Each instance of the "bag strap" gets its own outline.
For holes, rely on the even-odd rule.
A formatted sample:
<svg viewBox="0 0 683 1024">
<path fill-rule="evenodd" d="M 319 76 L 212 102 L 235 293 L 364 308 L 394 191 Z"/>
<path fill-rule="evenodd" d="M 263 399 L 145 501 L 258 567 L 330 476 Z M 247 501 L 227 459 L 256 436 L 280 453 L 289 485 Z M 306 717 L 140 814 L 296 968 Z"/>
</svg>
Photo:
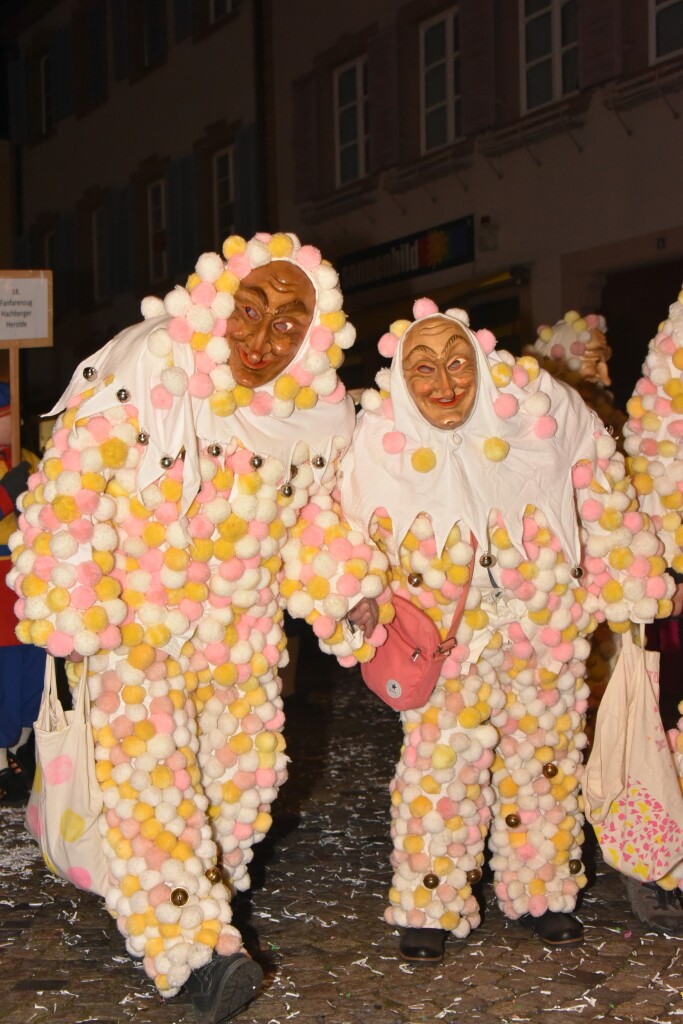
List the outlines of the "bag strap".
<svg viewBox="0 0 683 1024">
<path fill-rule="evenodd" d="M 473 551 L 471 560 L 469 566 L 468 578 L 461 591 L 447 635 L 438 645 L 434 653 L 436 656 L 448 653 L 456 644 L 455 637 L 461 620 L 464 613 L 464 608 L 471 584 L 474 568 L 474 563 L 477 546 L 477 542 L 472 531 L 470 534 L 470 541 Z"/>
<path fill-rule="evenodd" d="M 81 676 L 73 698 L 73 720 L 80 722 L 88 722 L 89 718 L 90 701 L 88 689 L 88 658 L 85 657 L 82 663 Z"/>
</svg>

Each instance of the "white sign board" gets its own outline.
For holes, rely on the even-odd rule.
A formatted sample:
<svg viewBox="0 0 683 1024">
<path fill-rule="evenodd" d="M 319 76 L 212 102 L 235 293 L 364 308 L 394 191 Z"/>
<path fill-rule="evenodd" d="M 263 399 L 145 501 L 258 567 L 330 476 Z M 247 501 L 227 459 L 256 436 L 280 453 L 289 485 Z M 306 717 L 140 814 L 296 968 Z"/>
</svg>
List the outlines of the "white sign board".
<svg viewBox="0 0 683 1024">
<path fill-rule="evenodd" d="M 20 344 L 25 339 L 37 340 L 50 338 L 49 295 L 49 283 L 47 278 L 31 277 L 1 277 L 0 282 L 0 341 L 13 341 Z"/>
</svg>

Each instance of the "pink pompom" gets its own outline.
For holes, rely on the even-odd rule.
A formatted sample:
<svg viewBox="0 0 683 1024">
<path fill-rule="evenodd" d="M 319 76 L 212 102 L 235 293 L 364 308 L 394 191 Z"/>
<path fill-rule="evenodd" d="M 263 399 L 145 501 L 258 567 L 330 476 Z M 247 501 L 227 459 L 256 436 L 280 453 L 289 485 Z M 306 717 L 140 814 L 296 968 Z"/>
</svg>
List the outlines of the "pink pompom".
<svg viewBox="0 0 683 1024">
<path fill-rule="evenodd" d="M 266 392 L 257 392 L 252 399 L 250 406 L 250 410 L 256 415 L 262 416 L 269 415 L 272 409 L 273 401 L 272 396 Z"/>
<path fill-rule="evenodd" d="M 150 390 L 150 398 L 153 406 L 158 409 L 163 410 L 167 410 L 171 408 L 173 404 L 173 396 L 164 388 L 162 384 L 158 384 Z"/>
<path fill-rule="evenodd" d="M 214 324 L 212 331 L 212 335 L 217 337 L 221 337 L 225 336 L 227 328 L 227 318 L 224 317 L 220 318 L 216 318 Z"/>
<path fill-rule="evenodd" d="M 341 401 L 344 397 L 346 393 L 346 389 L 342 381 L 340 379 L 332 393 L 324 397 L 324 401 L 331 404 L 335 404 Z"/>
<path fill-rule="evenodd" d="M 312 245 L 303 245 L 296 255 L 296 259 L 300 266 L 305 269 L 312 269 L 320 265 L 322 257 L 320 251 Z"/>
<path fill-rule="evenodd" d="M 574 488 L 579 489 L 583 489 L 589 486 L 593 478 L 593 472 L 591 464 L 582 464 L 573 466 L 572 473 L 572 480 Z"/>
<path fill-rule="evenodd" d="M 253 268 L 249 259 L 244 253 L 235 253 L 230 259 L 227 265 L 227 269 L 234 274 L 241 280 L 251 272 Z"/>
<path fill-rule="evenodd" d="M 539 439 L 547 439 L 553 437 L 557 431 L 557 422 L 552 416 L 546 415 L 538 418 L 534 425 L 534 432 Z"/>
<path fill-rule="evenodd" d="M 580 357 L 584 354 L 585 348 L 585 344 L 579 340 L 575 340 L 570 346 L 570 350 L 572 354 Z"/>
<path fill-rule="evenodd" d="M 210 283 L 204 280 L 194 288 L 191 294 L 192 300 L 195 304 L 207 307 L 211 306 L 216 297 L 216 288 Z"/>
<path fill-rule="evenodd" d="M 487 329 L 481 329 L 474 333 L 481 347 L 486 354 L 490 354 L 495 349 L 496 343 L 496 339 L 492 332 Z"/>
<path fill-rule="evenodd" d="M 383 357 L 390 359 L 394 357 L 398 343 L 396 336 L 389 332 L 387 332 L 379 339 L 378 346 L 378 350 Z"/>
<path fill-rule="evenodd" d="M 336 622 L 329 616 L 320 614 L 313 624 L 313 630 L 316 636 L 321 639 L 327 639 L 334 633 L 336 626 Z"/>
<path fill-rule="evenodd" d="M 518 401 L 513 395 L 507 394 L 500 394 L 493 403 L 495 412 L 500 418 L 505 419 L 512 417 L 518 412 Z"/>
<path fill-rule="evenodd" d="M 526 370 L 523 366 L 516 364 L 512 369 L 512 380 L 518 387 L 523 388 L 528 384 L 529 380 L 528 374 Z"/>
<path fill-rule="evenodd" d="M 191 340 L 193 334 L 193 330 L 189 322 L 183 317 L 174 317 L 169 322 L 167 328 L 169 334 L 172 339 L 178 342 L 187 343 Z"/>
<path fill-rule="evenodd" d="M 72 778 L 74 771 L 74 765 L 71 757 L 65 754 L 61 754 L 51 759 L 48 763 L 43 766 L 43 771 L 46 782 L 51 786 L 58 785 L 68 781 Z"/>
<path fill-rule="evenodd" d="M 582 519 L 588 522 L 594 522 L 599 520 L 603 512 L 603 506 L 597 499 L 588 499 L 582 503 L 580 511 Z"/>
<path fill-rule="evenodd" d="M 48 652 L 55 657 L 65 657 L 71 654 L 74 649 L 74 642 L 72 636 L 64 632 L 58 630 L 54 630 L 47 639 L 46 647 Z"/>
<path fill-rule="evenodd" d="M 384 434 L 382 438 L 382 444 L 384 449 L 387 453 L 394 454 L 400 453 L 404 450 L 406 442 L 405 436 L 402 432 L 396 431 L 391 431 Z"/>
<path fill-rule="evenodd" d="M 327 328 L 317 326 L 313 331 L 310 338 L 310 345 L 313 350 L 322 352 L 327 351 L 333 342 L 333 333 Z"/>
<path fill-rule="evenodd" d="M 306 370 L 301 363 L 293 363 L 289 369 L 289 372 L 294 379 L 303 387 L 309 386 L 314 379 L 313 374 Z"/>
<path fill-rule="evenodd" d="M 194 397 L 202 399 L 211 395 L 214 390 L 214 386 L 213 382 L 206 372 L 198 372 L 190 375 L 188 386 L 189 393 Z"/>
<path fill-rule="evenodd" d="M 429 316 L 438 313 L 438 307 L 434 301 L 428 298 L 424 297 L 415 301 L 413 305 L 413 316 L 417 319 Z"/>
</svg>

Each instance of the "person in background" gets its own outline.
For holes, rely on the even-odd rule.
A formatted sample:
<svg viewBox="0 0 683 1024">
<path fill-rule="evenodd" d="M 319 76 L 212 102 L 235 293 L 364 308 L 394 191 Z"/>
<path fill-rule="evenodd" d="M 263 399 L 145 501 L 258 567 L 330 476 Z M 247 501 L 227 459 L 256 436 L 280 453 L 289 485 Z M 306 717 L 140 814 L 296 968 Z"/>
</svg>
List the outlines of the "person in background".
<svg viewBox="0 0 683 1024">
<path fill-rule="evenodd" d="M 584 929 L 572 912 L 586 877 L 581 858 L 583 836 L 579 794 L 587 689 L 583 676 L 590 635 L 601 620 L 617 631 L 670 612 L 672 583 L 663 573 L 662 547 L 646 517 L 630 509 L 636 498 L 614 440 L 575 392 L 552 379 L 533 358 L 497 351 L 490 331 L 472 332 L 462 309 L 440 313 L 432 300 L 420 299 L 414 306 L 415 321 L 397 321 L 380 341 L 380 353 L 392 358 L 391 368 L 377 374 L 378 389 L 365 392 L 352 444 L 342 462 L 341 504 L 346 519 L 388 556 L 394 593 L 424 609 L 445 636 L 473 563 L 464 615 L 432 696 L 423 707 L 403 712 L 404 743 L 391 790 L 393 880 L 385 920 L 402 929 L 399 950 L 405 960 L 441 960 L 448 935 L 463 939 L 481 920 L 475 888 L 482 877 L 487 835 L 498 905 L 507 918 L 525 923 L 548 946 L 566 948 L 581 943 Z M 629 572 L 633 551 L 646 568 L 646 580 Z"/>
<path fill-rule="evenodd" d="M 9 385 L 0 381 L 0 758 L 0 805 L 25 804 L 29 795 L 35 769 L 35 758 L 32 726 L 37 716 L 43 687 L 45 654 L 40 648 L 20 643 L 15 633 L 14 596 L 4 583 L 11 566 L 8 541 L 17 524 L 15 504 L 20 493 L 25 490 L 29 473 L 39 462 L 35 455 L 22 450 L 22 460 L 13 468 L 11 462 Z"/>
<path fill-rule="evenodd" d="M 624 447 L 641 508 L 650 515 L 663 545 L 669 573 L 676 583 L 671 617 L 654 623 L 647 628 L 648 646 L 660 651 L 660 709 L 680 775 L 683 779 L 683 719 L 678 717 L 683 710 L 682 635 L 683 591 L 683 529 L 681 513 L 683 506 L 683 295 L 682 291 L 670 307 L 668 316 L 650 342 L 640 377 L 627 404 L 628 419 L 624 427 Z M 683 887 L 683 858 L 679 866 L 658 882 L 643 884 L 634 879 L 623 877 L 634 914 L 648 927 L 657 932 L 683 936 L 683 909 L 681 898 Z"/>
<path fill-rule="evenodd" d="M 23 496 L 10 580 L 18 595 L 19 635 L 66 659 L 75 683 L 81 658 L 87 657 L 97 775 L 103 790 L 102 844 L 111 874 L 105 902 L 134 957 L 142 957 L 146 972 L 166 998 L 185 988 L 204 1024 L 222 1024 L 244 1009 L 261 986 L 262 970 L 247 954 L 232 920 L 231 896 L 248 888 L 253 847 L 270 829 L 272 804 L 287 775 L 279 669 L 287 664 L 283 612 L 308 620 L 322 645 L 350 664 L 370 657 L 374 649 L 364 639 L 354 653 L 340 623 L 348 617 L 368 636 L 376 630 L 377 598 L 384 589 L 384 560 L 341 520 L 334 495 L 338 461 L 352 434 L 355 411 L 336 372 L 356 335 L 343 312 L 337 274 L 317 250 L 291 234 L 260 234 L 249 240 L 231 235 L 219 254 L 203 254 L 185 286 L 143 302 L 143 322 L 127 329 L 80 365 L 54 411 L 61 412 L 41 465 Z"/>
</svg>

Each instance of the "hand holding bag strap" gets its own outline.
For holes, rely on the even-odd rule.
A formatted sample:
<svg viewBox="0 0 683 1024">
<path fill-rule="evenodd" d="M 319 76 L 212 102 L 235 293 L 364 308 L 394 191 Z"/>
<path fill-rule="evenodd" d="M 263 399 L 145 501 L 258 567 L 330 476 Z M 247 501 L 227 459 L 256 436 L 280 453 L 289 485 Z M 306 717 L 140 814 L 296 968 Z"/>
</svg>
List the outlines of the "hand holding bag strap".
<svg viewBox="0 0 683 1024">
<path fill-rule="evenodd" d="M 455 645 L 455 637 L 463 614 L 466 601 L 470 588 L 473 576 L 475 555 L 477 548 L 477 542 L 472 531 L 470 534 L 470 541 L 473 551 L 471 560 L 469 566 L 468 578 L 461 591 L 447 635 L 438 645 L 433 656 L 439 656 L 448 653 Z"/>
</svg>

